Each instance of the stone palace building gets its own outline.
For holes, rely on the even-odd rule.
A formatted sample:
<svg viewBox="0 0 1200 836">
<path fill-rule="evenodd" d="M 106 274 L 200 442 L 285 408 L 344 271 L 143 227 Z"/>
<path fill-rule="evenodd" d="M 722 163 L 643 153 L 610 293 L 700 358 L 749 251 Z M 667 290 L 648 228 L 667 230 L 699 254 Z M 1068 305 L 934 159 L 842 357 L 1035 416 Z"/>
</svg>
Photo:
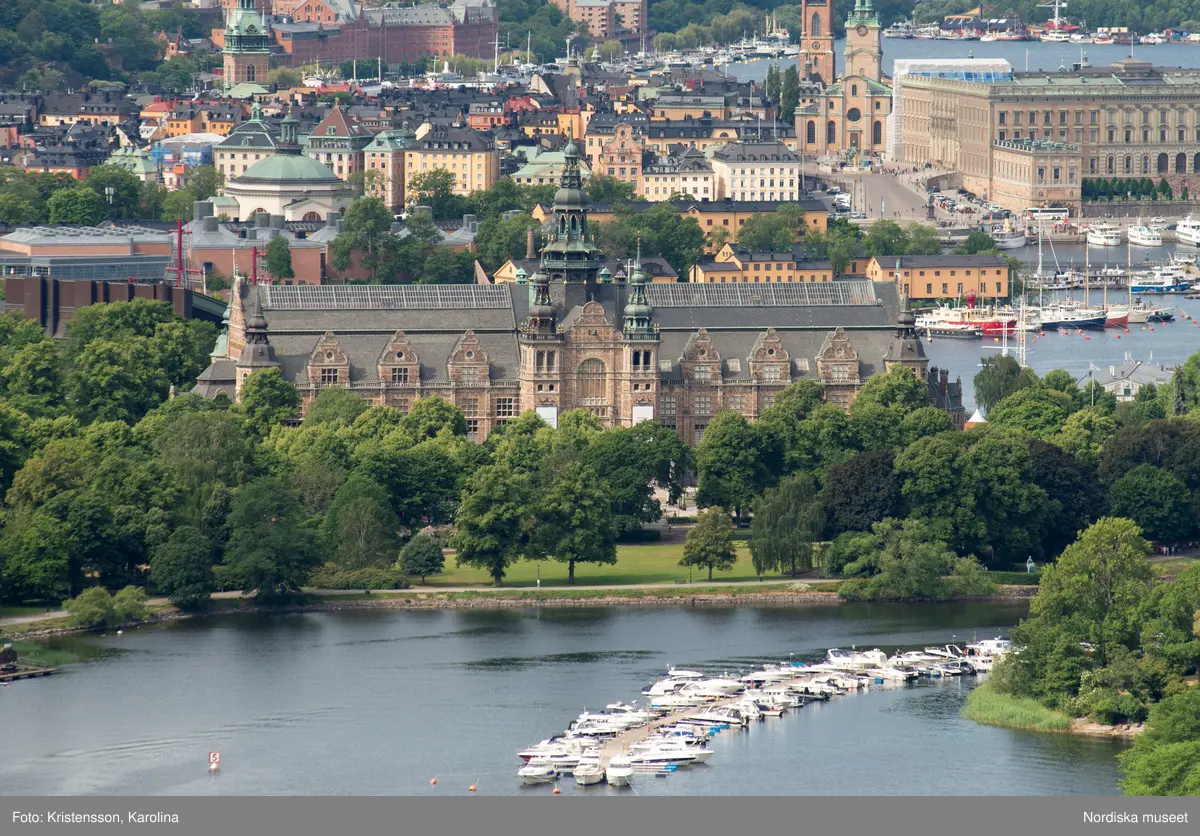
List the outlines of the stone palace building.
<svg viewBox="0 0 1200 836">
<path fill-rule="evenodd" d="M 848 408 L 869 376 L 899 364 L 929 382 L 931 402 L 948 411 L 962 425 L 961 384 L 928 364 L 909 311 L 901 309 L 894 282 L 767 283 L 730 285 L 652 284 L 636 263 L 627 281 L 615 279 L 590 231 L 576 145 L 564 148 L 564 170 L 553 208 L 553 227 L 532 277 L 520 269 L 515 282 L 495 285 L 315 286 L 235 283 L 224 333 L 196 387 L 201 394 L 237 397 L 250 373 L 275 366 L 299 388 L 305 408 L 324 387 L 345 387 L 373 403 L 407 410 L 414 400 L 436 394 L 457 405 L 465 413 L 471 438 L 479 440 L 525 411 L 535 411 L 553 426 L 563 410 L 587 409 L 606 426 L 625 426 L 651 419 L 678 431 L 685 443 L 696 443 L 717 411 L 734 408 L 752 420 L 772 405 L 778 392 L 796 380 L 811 379 L 823 384 L 826 401 Z"/>
</svg>

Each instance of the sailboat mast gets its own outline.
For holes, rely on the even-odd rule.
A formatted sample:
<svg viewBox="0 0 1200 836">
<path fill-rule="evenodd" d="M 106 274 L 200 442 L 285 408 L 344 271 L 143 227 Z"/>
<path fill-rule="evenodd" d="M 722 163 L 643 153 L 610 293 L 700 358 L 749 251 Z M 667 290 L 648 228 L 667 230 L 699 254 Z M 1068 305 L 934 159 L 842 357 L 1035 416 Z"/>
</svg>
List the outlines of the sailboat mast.
<svg viewBox="0 0 1200 836">
<path fill-rule="evenodd" d="M 1132 273 L 1131 246 L 1127 243 L 1127 268 L 1126 279 L 1128 294 L 1128 306 L 1131 311 L 1133 306 L 1132 287 Z"/>
</svg>

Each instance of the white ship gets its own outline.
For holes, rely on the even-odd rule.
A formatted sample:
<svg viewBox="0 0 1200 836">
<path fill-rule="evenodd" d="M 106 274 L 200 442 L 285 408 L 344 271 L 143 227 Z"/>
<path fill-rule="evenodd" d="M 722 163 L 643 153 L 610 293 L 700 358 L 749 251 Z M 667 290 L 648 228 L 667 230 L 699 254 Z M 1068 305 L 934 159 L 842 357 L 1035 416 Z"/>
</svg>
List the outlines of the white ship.
<svg viewBox="0 0 1200 836">
<path fill-rule="evenodd" d="M 1127 235 L 1130 245 L 1145 247 L 1157 247 L 1161 246 L 1163 242 L 1160 232 L 1145 225 L 1137 224 L 1127 226 Z"/>
<path fill-rule="evenodd" d="M 1087 231 L 1087 246 L 1106 247 L 1112 247 L 1119 246 L 1122 242 L 1120 229 L 1113 224 L 1105 222 L 1098 222 L 1091 225 Z"/>
<path fill-rule="evenodd" d="M 1179 242 L 1196 246 L 1200 244 L 1200 221 L 1193 220 L 1192 216 L 1189 215 L 1178 223 L 1175 230 L 1176 237 Z"/>
</svg>

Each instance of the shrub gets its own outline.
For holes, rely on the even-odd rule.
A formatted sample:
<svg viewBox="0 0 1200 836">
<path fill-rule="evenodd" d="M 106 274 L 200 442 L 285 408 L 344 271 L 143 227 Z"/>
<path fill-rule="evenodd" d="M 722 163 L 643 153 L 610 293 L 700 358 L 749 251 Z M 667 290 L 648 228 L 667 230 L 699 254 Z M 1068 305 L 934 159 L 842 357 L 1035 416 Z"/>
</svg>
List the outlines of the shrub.
<svg viewBox="0 0 1200 836">
<path fill-rule="evenodd" d="M 407 589 L 409 585 L 407 578 L 401 570 L 392 568 L 371 567 L 354 570 L 341 570 L 332 564 L 327 564 L 314 570 L 309 577 L 309 585 L 318 589 L 371 589 L 375 590 L 396 589 Z"/>
<path fill-rule="evenodd" d="M 112 604 L 115 616 L 119 624 L 144 620 L 149 616 L 150 612 L 145 591 L 141 588 L 133 586 L 127 586 L 116 593 L 112 598 Z"/>
<path fill-rule="evenodd" d="M 71 622 L 74 626 L 95 629 L 106 627 L 118 627 L 128 622 L 144 620 L 150 613 L 144 590 L 131 586 L 127 586 L 112 597 L 104 587 L 93 587 L 86 590 L 78 596 L 65 602 L 63 607 L 72 614 Z"/>
</svg>

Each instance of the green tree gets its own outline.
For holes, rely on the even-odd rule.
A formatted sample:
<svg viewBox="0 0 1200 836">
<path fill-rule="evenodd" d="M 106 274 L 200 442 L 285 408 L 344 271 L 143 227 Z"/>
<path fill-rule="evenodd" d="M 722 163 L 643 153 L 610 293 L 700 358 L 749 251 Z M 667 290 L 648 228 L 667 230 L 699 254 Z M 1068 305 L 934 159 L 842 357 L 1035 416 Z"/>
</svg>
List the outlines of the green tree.
<svg viewBox="0 0 1200 836">
<path fill-rule="evenodd" d="M 1104 445 L 1117 431 L 1117 422 L 1092 408 L 1084 408 L 1070 415 L 1055 438 L 1050 439 L 1068 453 L 1092 462 L 1096 461 Z"/>
<path fill-rule="evenodd" d="M 464 414 L 458 407 L 437 395 L 433 395 L 414 401 L 408 413 L 401 418 L 400 427 L 415 441 L 434 438 L 444 431 L 456 436 L 466 436 L 467 426 Z"/>
<path fill-rule="evenodd" d="M 461 217 L 466 206 L 465 200 L 454 193 L 457 175 L 443 168 L 436 168 L 418 173 L 408 180 L 408 190 L 413 196 L 414 205 L 430 206 L 435 219 L 447 219 Z"/>
<path fill-rule="evenodd" d="M 526 252 L 528 230 L 539 227 L 531 216 L 523 213 L 506 220 L 499 217 L 486 219 L 480 224 L 475 239 L 477 254 L 481 263 L 490 270 L 497 269 L 510 259 L 522 259 Z M 535 251 L 540 250 L 540 234 L 535 232 Z"/>
<path fill-rule="evenodd" d="M 40 219 L 41 214 L 35 207 L 33 203 L 14 194 L 0 193 L 0 223 L 15 225 L 33 222 Z"/>
<path fill-rule="evenodd" d="M 753 506 L 750 547 L 753 565 L 760 576 L 769 571 L 774 571 L 789 565 L 791 575 L 795 577 L 799 569 L 811 569 L 813 565 L 813 543 L 820 539 L 825 523 L 825 511 L 811 478 L 805 474 L 797 474 L 782 481 L 777 488 L 767 490 Z"/>
<path fill-rule="evenodd" d="M 165 593 L 173 605 L 184 610 L 195 610 L 207 606 L 216 587 L 213 574 L 213 544 L 194 526 L 186 525 L 175 529 L 167 540 L 154 549 L 151 559 L 151 577 L 158 591 Z"/>
<path fill-rule="evenodd" d="M 318 395 L 309 405 L 304 418 L 305 424 L 311 425 L 325 423 L 339 423 L 345 426 L 351 425 L 367 408 L 367 404 L 361 396 L 341 387 L 331 386 L 322 389 Z"/>
<path fill-rule="evenodd" d="M 594 471 L 577 461 L 558 462 L 554 461 L 548 467 L 539 490 L 536 511 L 536 526 L 533 542 L 535 552 L 568 565 L 568 584 L 574 584 L 576 563 L 615 564 L 617 559 L 610 501 L 606 485 Z"/>
<path fill-rule="evenodd" d="M 931 226 L 913 223 L 907 228 L 908 242 L 905 252 L 906 255 L 940 255 L 943 249 L 937 230 Z"/>
<path fill-rule="evenodd" d="M 729 410 L 718 413 L 712 420 L 695 450 L 695 459 L 698 471 L 698 486 L 696 501 L 701 506 L 722 506 L 730 508 L 740 516 L 750 505 L 754 497 L 770 485 L 773 480 L 770 444 L 763 443 L 770 438 L 755 425 L 749 423 L 740 413 Z"/>
<path fill-rule="evenodd" d="M 1109 491 L 1110 508 L 1113 515 L 1128 518 L 1137 524 L 1148 538 L 1155 540 L 1178 540 L 1189 536 L 1195 531 L 1195 519 L 1187 486 L 1171 473 L 1149 464 L 1143 464 L 1134 468 L 1113 483 Z"/>
<path fill-rule="evenodd" d="M 995 590 L 977 561 L 973 557 L 960 558 L 923 522 L 911 519 L 903 522 L 888 519 L 874 525 L 871 532 L 873 544 L 861 537 L 857 540 L 863 556 L 842 568 L 845 576 L 864 575 L 868 577 L 845 581 L 837 588 L 840 596 L 853 600 L 941 600 L 962 595 L 981 595 Z"/>
<path fill-rule="evenodd" d="M 120 624 L 145 620 L 150 613 L 145 590 L 140 587 L 130 585 L 123 588 L 111 597 L 114 614 Z"/>
<path fill-rule="evenodd" d="M 501 584 L 508 567 L 526 554 L 530 544 L 534 518 L 532 492 L 529 477 L 498 466 L 488 466 L 480 469 L 469 479 L 460 503 L 451 544 L 456 551 L 456 563 L 486 570 L 496 586 Z"/>
<path fill-rule="evenodd" d="M 889 256 L 895 256 L 904 254 L 908 245 L 908 236 L 904 229 L 897 223 L 890 220 L 881 219 L 872 222 L 863 239 L 863 250 L 866 255 L 878 257 Z"/>
<path fill-rule="evenodd" d="M 209 200 L 220 193 L 225 184 L 225 175 L 212 164 L 203 164 L 189 169 L 187 177 L 187 187 L 195 195 L 195 199 L 201 201 Z"/>
<path fill-rule="evenodd" d="M 624 203 L 632 199 L 637 184 L 622 181 L 598 171 L 592 173 L 585 185 L 585 191 L 590 202 L 604 204 Z"/>
<path fill-rule="evenodd" d="M 897 365 L 880 374 L 871 376 L 860 390 L 853 407 L 865 406 L 869 403 L 889 408 L 895 408 L 904 413 L 928 406 L 930 402 L 928 385 L 914 374 L 912 370 L 906 367 Z"/>
<path fill-rule="evenodd" d="M 102 222 L 106 218 L 107 206 L 105 200 L 90 189 L 79 187 L 72 189 L 55 192 L 48 201 L 49 222 L 93 226 Z"/>
<path fill-rule="evenodd" d="M 696 524 L 688 533 L 685 540 L 684 553 L 679 565 L 693 567 L 708 567 L 708 581 L 712 581 L 713 570 L 727 571 L 732 569 L 736 561 L 736 553 L 733 541 L 734 528 L 733 523 L 727 511 L 720 507 L 710 507 L 700 512 Z"/>
<path fill-rule="evenodd" d="M 265 434 L 273 426 L 295 417 L 298 413 L 300 401 L 299 393 L 294 385 L 283 378 L 281 370 L 276 367 L 253 372 L 243 384 L 241 405 L 251 426 L 257 429 L 260 434 Z"/>
<path fill-rule="evenodd" d="M 93 629 L 116 626 L 119 622 L 116 616 L 111 595 L 104 587 L 96 586 L 86 590 L 76 597 L 64 602 L 64 609 L 71 613 L 71 622 L 73 626 Z"/>
<path fill-rule="evenodd" d="M 997 250 L 996 242 L 991 236 L 979 229 L 970 231 L 967 238 L 961 246 L 957 248 L 956 253 L 969 255 L 992 252 Z"/>
<path fill-rule="evenodd" d="M 392 262 L 398 240 L 391 234 L 393 216 L 381 199 L 374 197 L 362 197 L 353 201 L 347 210 L 341 231 L 330 245 L 330 263 L 336 270 L 344 271 L 350 268 L 353 254 L 359 251 L 362 265 L 369 273 L 371 282 L 375 283 L 381 278 L 391 278 L 394 266 Z"/>
<path fill-rule="evenodd" d="M 323 522 L 322 533 L 328 555 L 343 571 L 378 566 L 388 566 L 395 563 L 399 547 L 398 533 L 399 523 L 394 514 L 387 493 L 379 483 L 361 474 L 353 474 L 339 488 Z"/>
<path fill-rule="evenodd" d="M 1132 646 L 1139 632 L 1138 608 L 1150 592 L 1153 574 L 1146 559 L 1151 549 L 1136 524 L 1128 519 L 1108 517 L 1100 520 L 1081 533 L 1078 539 L 1064 551 L 1055 564 L 1046 567 L 1041 576 L 1039 590 L 1031 604 L 1032 618 L 1060 626 L 1071 634 L 1094 645 L 1097 664 L 1105 665 L 1115 646 Z"/>
<path fill-rule="evenodd" d="M 223 586 L 241 587 L 247 595 L 254 592 L 256 599 L 268 603 L 278 602 L 298 593 L 309 572 L 320 560 L 310 532 L 306 530 L 304 512 L 294 491 L 281 480 L 270 477 L 252 482 L 238 491 L 229 513 L 229 538 L 222 563 L 215 569 L 218 582 Z"/>
<path fill-rule="evenodd" d="M 795 120 L 795 112 L 799 103 L 800 93 L 800 83 L 797 65 L 793 63 L 789 63 L 781 84 L 780 101 L 780 120 L 786 124 L 793 124 Z"/>
<path fill-rule="evenodd" d="M 405 545 L 400 554 L 400 567 L 408 576 L 420 576 L 422 585 L 425 585 L 427 576 L 443 573 L 446 558 L 441 545 L 433 535 L 421 531 Z"/>
<path fill-rule="evenodd" d="M 1019 389 L 1027 387 L 1033 382 L 1032 373 L 1022 370 L 1015 358 L 1007 355 L 995 355 L 981 358 L 981 371 L 976 374 L 973 381 L 976 400 L 986 411 Z"/>
<path fill-rule="evenodd" d="M 900 486 L 893 467 L 893 454 L 891 450 L 872 450 L 858 453 L 846 462 L 830 467 L 824 479 L 821 496 L 827 515 L 830 534 L 834 535 L 849 531 L 861 531 L 869 529 L 871 525 L 888 517 L 897 516 L 900 504 Z"/>
<path fill-rule="evenodd" d="M 106 213 L 114 219 L 130 219 L 137 218 L 142 196 L 142 182 L 132 172 L 118 165 L 106 164 L 90 168 L 87 176 L 80 187 L 89 189 L 95 193 L 105 208 Z M 112 190 L 110 201 L 108 189 Z"/>
<path fill-rule="evenodd" d="M 1062 430 L 1072 410 L 1071 399 L 1067 394 L 1039 387 L 1022 389 L 1007 396 L 989 408 L 988 420 L 995 425 L 1022 429 L 1039 438 L 1046 439 L 1052 438 Z"/>
<path fill-rule="evenodd" d="M 71 398 L 80 415 L 89 420 L 135 422 L 167 396 L 170 382 L 157 362 L 151 340 L 139 337 L 132 337 L 120 342 L 109 340 L 96 340 L 89 343 L 76 359 L 70 378 Z"/>
<path fill-rule="evenodd" d="M 768 69 L 764 84 L 764 91 L 767 97 L 777 108 L 780 104 L 781 84 L 781 78 L 779 68 L 777 63 L 773 63 Z"/>
<path fill-rule="evenodd" d="M 184 221 L 186 223 L 191 221 L 194 209 L 195 196 L 188 187 L 168 192 L 162 199 L 159 217 L 166 222 Z"/>
<path fill-rule="evenodd" d="M 276 235 L 268 244 L 266 250 L 266 271 L 273 279 L 291 279 L 295 277 L 288 238 L 283 235 Z"/>
</svg>

